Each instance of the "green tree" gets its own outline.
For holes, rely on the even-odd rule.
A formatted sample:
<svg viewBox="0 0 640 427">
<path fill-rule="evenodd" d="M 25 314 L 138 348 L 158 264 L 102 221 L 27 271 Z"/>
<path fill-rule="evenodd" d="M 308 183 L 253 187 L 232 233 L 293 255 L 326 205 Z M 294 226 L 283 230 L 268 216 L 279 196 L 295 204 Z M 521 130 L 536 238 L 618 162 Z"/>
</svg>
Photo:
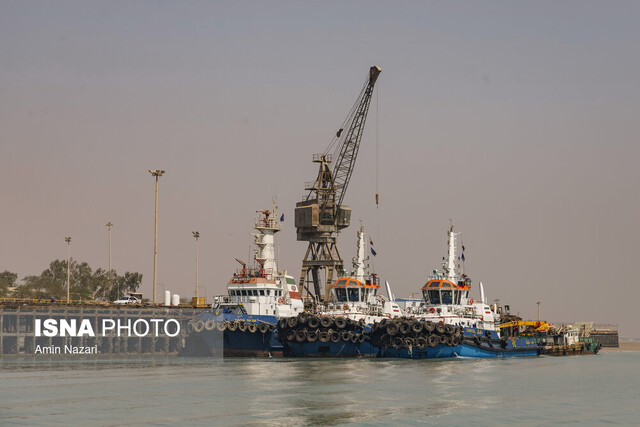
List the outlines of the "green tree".
<svg viewBox="0 0 640 427">
<path fill-rule="evenodd" d="M 27 276 L 23 279 L 23 283 L 15 289 L 13 296 L 20 298 L 54 298 L 59 299 L 66 298 L 66 261 L 55 260 L 51 262 L 48 269 L 43 271 L 40 276 Z"/>
<path fill-rule="evenodd" d="M 69 292 L 71 300 L 113 300 L 128 291 L 135 292 L 142 282 L 142 274 L 126 272 L 124 276 L 118 276 L 114 270 L 111 278 L 105 270 L 100 268 L 93 272 L 91 268 L 86 262 L 78 263 L 72 259 L 69 265 L 70 269 Z M 67 261 L 56 260 L 51 262 L 48 269 L 44 270 L 40 276 L 29 276 L 25 277 L 21 286 L 17 287 L 14 293 L 14 297 L 65 300 L 67 292 Z"/>
<path fill-rule="evenodd" d="M 116 300 L 122 297 L 128 293 L 126 292 L 136 292 L 141 284 L 142 280 L 142 274 L 135 272 L 125 272 L 124 276 L 116 276 L 114 285 L 109 294 L 108 295 L 108 300 Z"/>
<path fill-rule="evenodd" d="M 10 293 L 10 288 L 14 287 L 18 276 L 14 273 L 13 273 L 6 270 L 0 274 L 0 298 L 8 297 Z"/>
</svg>

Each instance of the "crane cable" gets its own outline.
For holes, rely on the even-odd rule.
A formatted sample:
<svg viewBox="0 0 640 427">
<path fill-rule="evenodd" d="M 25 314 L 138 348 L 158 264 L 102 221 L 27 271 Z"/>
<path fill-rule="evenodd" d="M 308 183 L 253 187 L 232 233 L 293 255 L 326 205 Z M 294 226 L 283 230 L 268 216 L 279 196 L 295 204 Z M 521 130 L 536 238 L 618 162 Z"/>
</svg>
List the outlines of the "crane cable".
<svg viewBox="0 0 640 427">
<path fill-rule="evenodd" d="M 332 139 L 329 145 L 326 149 L 324 153 L 325 155 L 334 149 L 333 156 L 335 159 L 339 155 L 342 143 L 338 144 L 336 143 L 342 139 L 342 134 L 347 126 L 347 125 L 351 123 L 364 95 L 364 93 L 368 85 L 369 81 L 369 77 L 367 77 L 361 90 L 359 95 L 356 100 L 348 114 L 337 132 Z"/>
<path fill-rule="evenodd" d="M 342 137 L 346 126 L 351 123 L 360 104 L 369 83 L 370 77 L 368 76 L 365 80 L 359 95 L 336 134 L 332 138 L 331 142 L 325 150 L 323 154 L 325 157 L 334 148 L 332 155 L 335 160 L 339 155 L 346 136 Z M 311 190 L 307 196 L 308 201 L 314 190 Z M 343 142 L 338 143 L 339 141 Z"/>
<path fill-rule="evenodd" d="M 379 83 L 376 87 L 376 192 L 375 196 L 376 206 L 376 238 L 380 237 L 379 236 L 379 87 Z"/>
</svg>

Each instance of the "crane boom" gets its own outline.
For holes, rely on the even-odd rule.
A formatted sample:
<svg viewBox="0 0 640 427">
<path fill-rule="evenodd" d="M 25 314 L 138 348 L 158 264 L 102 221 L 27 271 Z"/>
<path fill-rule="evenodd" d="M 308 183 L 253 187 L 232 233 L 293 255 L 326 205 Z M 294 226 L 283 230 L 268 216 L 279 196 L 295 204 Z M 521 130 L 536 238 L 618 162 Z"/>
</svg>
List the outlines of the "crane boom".
<svg viewBox="0 0 640 427">
<path fill-rule="evenodd" d="M 319 269 L 325 270 L 325 296 L 331 283 L 334 271 L 342 272 L 343 262 L 338 250 L 336 232 L 350 224 L 351 211 L 349 207 L 342 205 L 347 188 L 354 169 L 375 84 L 381 71 L 380 67 L 375 66 L 370 68 L 366 81 L 355 103 L 340 129 L 325 152 L 314 156 L 313 161 L 319 164 L 319 171 L 315 181 L 307 183 L 305 187 L 309 192 L 305 200 L 296 204 L 295 215 L 295 223 L 298 241 L 308 241 L 309 245 L 304 259 L 300 279 L 300 287 L 303 293 L 306 289 L 311 294 L 308 284 L 312 283 L 316 301 L 322 296 L 321 291 Z M 335 161 L 333 170 L 330 166 L 333 157 L 328 152 L 335 147 Z M 311 272 L 312 279 L 307 278 Z"/>
<path fill-rule="evenodd" d="M 334 180 L 334 187 L 336 190 L 336 205 L 341 206 L 353 171 L 363 133 L 368 112 L 372 97 L 374 87 L 381 70 L 377 65 L 370 68 L 368 81 L 365 86 L 356 104 L 358 105 L 357 109 L 353 110 L 352 115 L 347 120 L 350 124 L 349 129 L 344 133 L 342 142 L 339 146 L 340 151 L 335 162 L 333 170 Z"/>
</svg>

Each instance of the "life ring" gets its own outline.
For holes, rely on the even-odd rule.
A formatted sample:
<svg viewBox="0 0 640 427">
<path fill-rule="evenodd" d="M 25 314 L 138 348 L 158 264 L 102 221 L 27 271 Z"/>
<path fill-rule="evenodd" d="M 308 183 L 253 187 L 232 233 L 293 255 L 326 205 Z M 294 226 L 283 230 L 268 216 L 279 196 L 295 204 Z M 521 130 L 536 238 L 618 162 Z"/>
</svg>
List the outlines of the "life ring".
<svg viewBox="0 0 640 427">
<path fill-rule="evenodd" d="M 469 304 L 472 305 L 474 304 L 474 302 L 473 298 L 470 298 L 469 300 Z"/>
<path fill-rule="evenodd" d="M 285 303 L 285 299 L 283 298 L 278 298 L 278 303 L 283 304 Z"/>
<path fill-rule="evenodd" d="M 435 311 L 434 307 L 431 307 L 429 310 L 430 313 L 434 313 Z"/>
<path fill-rule="evenodd" d="M 348 304 L 344 304 L 343 306 L 343 310 L 346 311 L 350 308 L 349 307 Z"/>
</svg>

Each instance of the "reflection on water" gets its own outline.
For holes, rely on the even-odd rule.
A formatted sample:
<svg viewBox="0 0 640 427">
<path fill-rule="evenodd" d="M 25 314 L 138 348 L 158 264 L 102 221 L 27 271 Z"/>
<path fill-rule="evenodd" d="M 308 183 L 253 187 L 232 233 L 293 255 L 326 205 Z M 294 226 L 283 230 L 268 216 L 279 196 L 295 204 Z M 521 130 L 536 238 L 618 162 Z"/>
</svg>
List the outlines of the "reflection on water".
<svg viewBox="0 0 640 427">
<path fill-rule="evenodd" d="M 357 424 L 361 425 L 471 423 L 485 420 L 480 424 L 525 422 L 531 417 L 541 424 L 594 421 L 587 415 L 571 415 L 567 405 L 575 411 L 594 412 L 593 396 L 584 386 L 585 380 L 595 384 L 615 402 L 615 412 L 608 405 L 604 417 L 613 417 L 616 422 L 637 419 L 636 401 L 640 398 L 636 385 L 640 377 L 637 369 L 640 353 L 609 353 L 605 355 L 565 358 L 543 358 L 427 361 L 350 359 L 325 359 L 321 360 L 281 359 L 134 358 L 124 359 L 0 359 L 0 424 L 122 425 L 203 425 L 324 425 Z M 536 401 L 535 409 L 529 402 Z"/>
</svg>

